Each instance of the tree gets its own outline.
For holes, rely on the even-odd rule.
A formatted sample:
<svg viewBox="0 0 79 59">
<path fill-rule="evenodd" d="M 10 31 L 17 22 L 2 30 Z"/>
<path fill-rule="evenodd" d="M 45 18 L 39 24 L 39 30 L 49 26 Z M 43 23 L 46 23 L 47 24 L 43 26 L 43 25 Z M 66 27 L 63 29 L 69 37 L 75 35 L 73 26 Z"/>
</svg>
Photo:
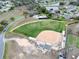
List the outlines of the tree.
<svg viewBox="0 0 79 59">
<path fill-rule="evenodd" d="M 79 20 L 79 17 L 75 17 L 72 19 L 76 20 Z"/>
<path fill-rule="evenodd" d="M 12 7 L 8 10 L 14 10 L 14 7 Z"/>
<path fill-rule="evenodd" d="M 59 6 L 60 5 L 64 5 L 65 3 L 64 2 L 60 2 Z"/>
<path fill-rule="evenodd" d="M 46 8 L 45 7 L 41 7 L 41 12 L 46 14 L 47 12 Z"/>
<path fill-rule="evenodd" d="M 8 25 L 8 21 L 4 20 L 0 22 L 1 25 L 7 26 Z"/>
<path fill-rule="evenodd" d="M 16 19 L 13 17 L 11 17 L 10 20 L 13 21 Z"/>
<path fill-rule="evenodd" d="M 26 11 L 24 11 L 23 14 L 25 17 L 26 18 L 27 18 L 28 12 Z"/>
<path fill-rule="evenodd" d="M 77 2 L 70 2 L 69 5 L 77 5 Z"/>
<path fill-rule="evenodd" d="M 47 16 L 50 20 L 52 18 L 52 14 L 50 13 L 48 13 Z"/>
<path fill-rule="evenodd" d="M 65 21 L 65 18 L 63 16 L 59 16 L 58 20 L 61 21 Z"/>
<path fill-rule="evenodd" d="M 0 23 L 0 31 L 2 31 L 4 29 L 2 25 Z"/>
<path fill-rule="evenodd" d="M 36 9 L 37 9 L 38 13 L 41 13 L 48 14 L 48 12 L 45 7 L 42 7 L 38 5 Z"/>
</svg>

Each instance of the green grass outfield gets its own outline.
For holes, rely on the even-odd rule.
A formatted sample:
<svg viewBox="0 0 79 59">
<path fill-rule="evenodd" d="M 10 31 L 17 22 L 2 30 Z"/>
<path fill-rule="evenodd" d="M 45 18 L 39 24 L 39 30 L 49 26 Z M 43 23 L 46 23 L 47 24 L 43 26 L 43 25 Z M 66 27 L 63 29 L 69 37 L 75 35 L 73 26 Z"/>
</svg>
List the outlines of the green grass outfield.
<svg viewBox="0 0 79 59">
<path fill-rule="evenodd" d="M 25 24 L 19 27 L 18 27 L 12 31 L 14 32 L 22 34 L 28 36 L 36 37 L 41 31 L 48 30 L 53 30 L 59 32 L 63 32 L 61 31 L 66 29 L 65 28 L 66 22 L 64 21 L 55 21 L 49 20 L 45 20 L 43 21 L 31 22 L 32 23 Z"/>
</svg>

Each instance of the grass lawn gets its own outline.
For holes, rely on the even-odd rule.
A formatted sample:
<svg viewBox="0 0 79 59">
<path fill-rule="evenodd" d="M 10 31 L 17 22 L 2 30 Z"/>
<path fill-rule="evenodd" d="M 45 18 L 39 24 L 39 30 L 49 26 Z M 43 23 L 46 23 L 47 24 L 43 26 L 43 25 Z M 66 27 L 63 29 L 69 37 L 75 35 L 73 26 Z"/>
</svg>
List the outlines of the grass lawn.
<svg viewBox="0 0 79 59">
<path fill-rule="evenodd" d="M 22 19 L 24 17 L 22 16 L 18 16 L 14 17 L 16 20 Z"/>
<path fill-rule="evenodd" d="M 76 47 L 79 48 L 79 37 L 76 37 L 76 41 L 77 39 L 76 43 Z"/>
<path fill-rule="evenodd" d="M 67 37 L 67 45 L 70 45 L 75 44 L 78 49 L 79 47 L 79 37 L 77 36 L 71 35 L 73 34 L 68 34 Z"/>
<path fill-rule="evenodd" d="M 75 37 L 74 38 L 72 34 L 67 34 L 67 44 L 69 45 L 73 44 Z"/>
<path fill-rule="evenodd" d="M 8 56 L 8 43 L 6 42 L 5 44 L 5 48 L 4 55 L 3 59 L 9 59 Z"/>
<path fill-rule="evenodd" d="M 13 31 L 14 32 L 22 34 L 29 36 L 36 37 L 41 31 L 46 30 L 53 30 L 58 32 L 62 32 L 62 30 L 65 30 L 65 26 L 66 22 L 62 21 L 64 22 L 57 21 L 47 20 L 43 21 L 39 21 L 27 24 L 24 25 L 18 28 Z"/>
</svg>

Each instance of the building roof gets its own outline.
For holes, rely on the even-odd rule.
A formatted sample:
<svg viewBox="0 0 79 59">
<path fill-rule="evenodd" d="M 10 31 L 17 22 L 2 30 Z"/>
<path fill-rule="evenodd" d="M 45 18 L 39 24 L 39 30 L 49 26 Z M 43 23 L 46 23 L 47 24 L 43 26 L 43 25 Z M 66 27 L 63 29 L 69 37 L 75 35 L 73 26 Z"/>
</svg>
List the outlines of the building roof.
<svg viewBox="0 0 79 59">
<path fill-rule="evenodd" d="M 61 33 L 53 31 L 48 30 L 44 30 L 46 31 L 43 31 L 40 33 L 39 34 L 36 38 L 39 42 L 40 41 L 53 44 L 59 44 L 63 39 L 63 37 Z"/>
<path fill-rule="evenodd" d="M 49 10 L 53 9 L 54 11 L 59 10 L 59 7 L 49 6 L 51 7 L 46 7 L 47 10 Z"/>
<path fill-rule="evenodd" d="M 45 15 L 34 15 L 33 18 L 39 19 L 46 18 L 48 17 Z"/>
</svg>

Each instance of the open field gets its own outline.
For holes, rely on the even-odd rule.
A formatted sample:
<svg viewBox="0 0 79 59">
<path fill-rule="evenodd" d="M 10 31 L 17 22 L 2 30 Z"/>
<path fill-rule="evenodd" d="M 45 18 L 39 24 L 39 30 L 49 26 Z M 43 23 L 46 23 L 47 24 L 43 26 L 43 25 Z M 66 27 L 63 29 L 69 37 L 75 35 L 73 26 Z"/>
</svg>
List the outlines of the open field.
<svg viewBox="0 0 79 59">
<path fill-rule="evenodd" d="M 14 32 L 22 34 L 29 36 L 36 37 L 41 31 L 46 30 L 53 30 L 59 32 L 63 32 L 61 31 L 66 29 L 65 28 L 66 22 L 62 21 L 64 22 L 57 21 L 47 20 L 43 21 L 33 22 L 32 23 L 26 24 L 20 27 L 15 29 L 13 32 Z"/>
</svg>

